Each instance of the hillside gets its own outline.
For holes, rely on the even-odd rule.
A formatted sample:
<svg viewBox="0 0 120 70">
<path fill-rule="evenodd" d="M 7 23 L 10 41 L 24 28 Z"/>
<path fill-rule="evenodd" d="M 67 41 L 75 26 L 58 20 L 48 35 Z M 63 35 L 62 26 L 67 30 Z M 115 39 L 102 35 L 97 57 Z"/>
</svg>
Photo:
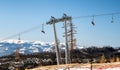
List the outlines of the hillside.
<svg viewBox="0 0 120 70">
<path fill-rule="evenodd" d="M 18 40 L 8 40 L 6 41 L 0 41 L 0 51 L 1 49 L 0 54 L 1 52 L 0 57 L 1 55 L 0 60 L 0 69 L 5 70 L 12 67 L 13 68 L 18 67 L 21 69 L 19 70 L 24 70 L 26 67 L 30 69 L 33 68 L 41 66 L 43 66 L 56 65 L 57 63 L 56 58 L 55 47 L 54 43 L 46 43 L 38 41 L 31 42 L 27 41 L 21 41 L 20 42 L 21 43 L 17 43 L 19 42 Z M 87 62 L 87 64 L 94 63 L 96 65 L 95 63 L 107 63 L 120 62 L 120 47 L 116 48 L 114 48 L 110 46 L 99 47 L 95 46 L 87 47 L 88 48 L 82 47 L 82 48 L 78 46 L 77 45 L 76 49 L 70 50 L 70 57 L 72 65 L 74 63 L 86 64 Z M 65 64 L 65 48 L 64 44 L 60 44 L 59 47 L 60 52 L 61 54 L 61 58 L 62 64 Z M 19 50 L 19 51 L 17 54 L 16 51 L 18 48 Z"/>
</svg>

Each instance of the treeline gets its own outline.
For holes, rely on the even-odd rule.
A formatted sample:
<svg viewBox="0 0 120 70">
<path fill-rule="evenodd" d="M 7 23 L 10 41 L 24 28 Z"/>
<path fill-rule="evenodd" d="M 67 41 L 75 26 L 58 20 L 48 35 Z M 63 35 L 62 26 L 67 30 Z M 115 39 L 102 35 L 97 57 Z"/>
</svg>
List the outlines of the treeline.
<svg viewBox="0 0 120 70">
<path fill-rule="evenodd" d="M 98 63 L 114 62 L 119 62 L 120 60 L 120 46 L 119 48 L 115 48 L 108 46 L 104 46 L 106 47 L 92 47 L 80 49 L 76 49 L 70 50 L 70 55 L 71 63 L 91 63 L 89 62 Z M 20 63 L 21 61 L 21 65 L 19 67 L 23 68 L 19 70 L 24 70 L 26 68 L 33 68 L 39 66 L 54 65 L 56 65 L 57 64 L 56 59 L 56 53 L 54 52 L 43 52 L 41 53 L 25 54 L 19 54 L 19 59 L 16 59 L 16 57 L 15 53 L 14 53 L 10 55 L 0 57 L 0 69 L 5 70 L 9 70 L 10 66 L 11 66 L 15 67 L 15 63 L 18 62 Z M 63 51 L 65 50 L 61 51 L 61 56 L 62 64 L 66 63 L 65 62 L 65 51 Z"/>
<path fill-rule="evenodd" d="M 81 63 L 85 62 L 90 62 L 88 61 L 87 60 L 92 60 L 94 62 L 99 63 L 102 61 L 100 60 L 104 58 L 104 62 L 111 62 L 111 58 L 112 60 L 114 57 L 114 61 L 119 61 L 118 58 L 120 58 L 120 48 L 115 48 L 108 46 L 104 46 L 106 47 L 98 47 L 100 48 L 96 47 L 92 47 L 80 49 L 76 49 L 71 51 L 71 57 L 72 59 L 76 59 L 77 61 Z M 86 58 L 86 61 L 85 60 Z"/>
</svg>

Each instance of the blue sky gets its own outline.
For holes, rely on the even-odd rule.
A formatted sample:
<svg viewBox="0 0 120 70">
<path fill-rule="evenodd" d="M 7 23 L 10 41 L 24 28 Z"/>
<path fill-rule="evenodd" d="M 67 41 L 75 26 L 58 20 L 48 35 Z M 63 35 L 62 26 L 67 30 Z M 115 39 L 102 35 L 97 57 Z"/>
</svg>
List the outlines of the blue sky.
<svg viewBox="0 0 120 70">
<path fill-rule="evenodd" d="M 77 33 L 75 36 L 77 40 L 77 45 L 94 46 L 104 46 L 108 45 L 115 46 L 120 46 L 120 14 L 114 15 L 114 23 L 111 23 L 111 19 L 112 17 L 111 15 L 101 16 L 96 16 L 94 19 L 96 24 L 97 25 L 93 26 L 91 24 L 92 17 L 86 18 L 84 18 L 74 19 L 74 17 L 85 16 L 89 15 L 104 14 L 118 12 L 120 12 L 120 0 L 0 0 L 0 39 L 3 39 L 10 36 L 26 30 L 30 28 L 44 24 L 48 21 L 50 20 L 50 16 L 54 16 L 54 17 L 58 18 L 62 17 L 63 13 L 65 13 L 73 17 L 73 20 L 72 20 L 74 24 L 77 28 L 76 29 Z M 23 34 L 21 34 L 21 39 L 26 40 L 35 41 L 35 40 L 47 42 L 53 42 L 54 40 L 53 30 L 52 25 L 48 25 L 44 27 L 46 32 L 46 34 L 43 34 L 39 31 L 41 31 L 41 27 L 37 29 L 27 33 Z M 62 36 L 64 31 L 65 30 L 61 28 L 63 24 L 64 23 L 57 23 L 56 25 L 57 29 L 58 39 L 61 41 L 59 42 L 64 42 L 64 38 Z M 16 39 L 19 37 L 12 37 L 14 38 L 9 38 L 12 39 Z"/>
</svg>

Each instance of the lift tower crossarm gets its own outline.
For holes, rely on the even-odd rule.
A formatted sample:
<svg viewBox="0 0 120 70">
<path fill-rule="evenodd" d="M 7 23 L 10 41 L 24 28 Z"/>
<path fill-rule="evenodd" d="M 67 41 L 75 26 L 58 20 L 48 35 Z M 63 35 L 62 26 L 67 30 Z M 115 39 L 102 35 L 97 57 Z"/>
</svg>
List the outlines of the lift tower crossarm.
<svg viewBox="0 0 120 70">
<path fill-rule="evenodd" d="M 46 24 L 50 24 L 50 25 L 54 23 L 54 24 L 59 22 L 60 21 L 52 16 L 51 17 L 50 21 L 46 22 Z"/>
<path fill-rule="evenodd" d="M 72 17 L 70 16 L 65 15 L 67 14 L 63 14 L 63 17 L 60 19 L 58 20 L 63 22 L 72 20 Z"/>
</svg>

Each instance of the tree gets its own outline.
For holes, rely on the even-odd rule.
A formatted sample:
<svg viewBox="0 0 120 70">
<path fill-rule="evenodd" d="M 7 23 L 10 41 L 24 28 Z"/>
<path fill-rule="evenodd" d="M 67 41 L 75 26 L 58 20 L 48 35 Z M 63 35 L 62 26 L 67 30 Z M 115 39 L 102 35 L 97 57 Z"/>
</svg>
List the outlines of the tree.
<svg viewBox="0 0 120 70">
<path fill-rule="evenodd" d="M 105 61 L 105 57 L 103 53 L 100 59 L 100 63 L 105 63 L 106 59 Z"/>
<path fill-rule="evenodd" d="M 116 62 L 119 62 L 120 61 L 118 56 L 117 58 L 116 56 Z"/>
<path fill-rule="evenodd" d="M 111 64 L 113 62 L 115 62 L 115 57 L 112 57 L 110 60 Z"/>
</svg>

